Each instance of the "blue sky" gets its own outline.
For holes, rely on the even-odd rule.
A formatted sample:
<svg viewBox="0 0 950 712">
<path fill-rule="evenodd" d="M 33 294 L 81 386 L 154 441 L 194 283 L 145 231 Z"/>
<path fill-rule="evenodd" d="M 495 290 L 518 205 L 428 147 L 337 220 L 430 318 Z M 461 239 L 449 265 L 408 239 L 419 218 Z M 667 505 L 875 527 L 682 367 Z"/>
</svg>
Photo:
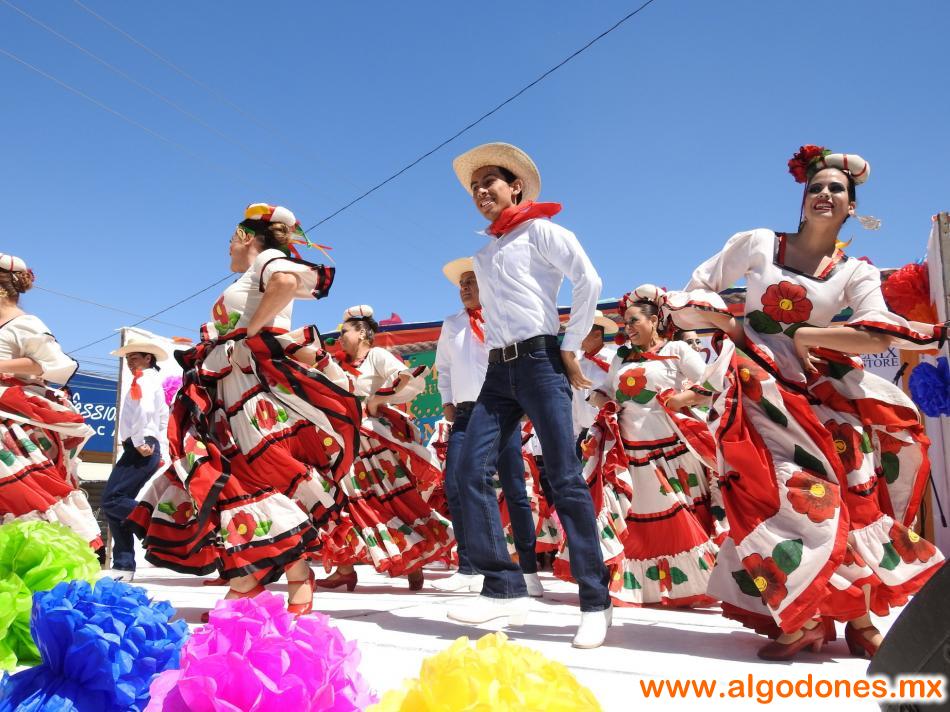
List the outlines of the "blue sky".
<svg viewBox="0 0 950 712">
<path fill-rule="evenodd" d="M 177 110 L 0 3 L 0 47 L 136 122 L 137 127 L 2 55 L 5 233 L 0 250 L 23 256 L 36 271 L 39 285 L 141 314 L 151 313 L 227 275 L 227 241 L 247 202 L 268 201 L 289 206 L 308 227 L 474 120 L 615 22 L 638 3 L 553 1 L 502 4 L 249 2 L 153 3 L 82 0 L 89 7 L 203 83 L 199 87 L 68 0 L 9 1 L 183 109 Z M 314 232 L 313 239 L 332 245 L 338 279 L 328 299 L 296 306 L 294 322 L 333 330 L 347 305 L 370 302 L 384 318 L 394 311 L 407 321 L 435 320 L 457 309 L 457 294 L 440 273 L 442 263 L 480 248 L 483 222 L 451 173 L 451 158 L 477 143 L 505 139 L 531 153 L 543 174 L 542 198 L 565 203 L 558 221 L 577 233 L 605 281 L 604 297 L 616 296 L 644 281 L 680 287 L 694 267 L 738 230 L 761 226 L 794 230 L 801 190 L 786 172 L 785 162 L 802 142 L 865 155 L 872 165 L 872 179 L 859 191 L 859 210 L 884 220 L 876 234 L 856 229 L 851 254 L 896 267 L 923 255 L 932 213 L 950 209 L 950 143 L 946 129 L 950 97 L 941 85 L 948 66 L 937 29 L 950 22 L 950 6 L 938 0 L 904 3 L 846 0 L 828 4 L 657 0 L 646 10 L 476 128 Z M 68 351 L 136 319 L 36 290 L 22 304 L 45 320 Z M 166 335 L 193 335 L 216 297 L 215 289 L 162 315 L 167 324 L 143 324 Z M 115 338 L 77 353 L 86 369 L 105 370 Z"/>
</svg>

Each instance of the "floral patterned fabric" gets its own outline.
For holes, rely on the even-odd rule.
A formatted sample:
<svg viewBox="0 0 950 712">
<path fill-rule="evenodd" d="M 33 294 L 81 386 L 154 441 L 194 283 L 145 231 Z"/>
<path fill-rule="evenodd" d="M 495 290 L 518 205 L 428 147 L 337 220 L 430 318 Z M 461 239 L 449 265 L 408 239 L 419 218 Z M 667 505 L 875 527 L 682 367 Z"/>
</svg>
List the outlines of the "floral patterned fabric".
<svg viewBox="0 0 950 712">
<path fill-rule="evenodd" d="M 703 385 L 716 393 L 708 421 L 718 447 L 720 481 L 730 524 L 730 536 L 722 546 L 709 591 L 723 601 L 724 613 L 764 633 L 792 632 L 816 614 L 847 621 L 866 612 L 863 587 L 870 589 L 870 611 L 885 616 L 891 606 L 903 604 L 943 562 L 940 552 L 909 529 L 916 515 L 929 469 L 926 438 L 915 406 L 898 387 L 864 370 L 860 359 L 821 349 L 818 377 L 807 377 L 795 353 L 792 335 L 802 326 L 826 327 L 845 308 L 853 310 L 848 325 L 890 334 L 902 348 L 920 347 L 935 340 L 886 310 L 876 267 L 837 252 L 817 275 L 806 275 L 784 266 L 786 235 L 762 229 L 736 234 L 721 252 L 696 269 L 686 292 L 669 295 L 669 315 L 681 329 L 703 320 L 703 311 L 726 309 L 716 292 L 746 279 L 745 353 L 728 341 L 702 378 Z"/>
<path fill-rule="evenodd" d="M 670 412 L 663 403 L 671 393 L 690 387 L 700 378 L 705 367 L 702 357 L 683 342 L 668 342 L 650 359 L 631 353 L 629 347 L 620 350 L 598 391 L 613 400 L 600 412 L 583 445 L 584 471 L 594 499 L 604 558 L 611 575 L 610 591 L 616 605 L 656 604 L 688 607 L 713 601 L 705 593 L 718 548 L 713 538 L 723 530 L 725 514 L 718 499 L 711 501 L 710 471 L 701 458 L 713 452 L 703 423 L 693 416 Z M 564 543 L 555 566 L 555 574 L 569 581 L 569 542 Z"/>
<path fill-rule="evenodd" d="M 313 326 L 288 333 L 290 304 L 258 335 L 248 338 L 245 330 L 273 274 L 284 272 L 298 275 L 298 298 L 324 295 L 331 285 L 333 270 L 288 258 L 276 249 L 260 253 L 249 270 L 227 289 L 212 309 L 213 320 L 202 328 L 203 342 L 180 356 L 184 371 L 182 387 L 173 405 L 169 426 L 169 443 L 173 469 L 151 482 L 129 520 L 144 539 L 147 559 L 161 566 L 201 575 L 217 569 L 225 579 L 250 574 L 265 582 L 279 577 L 284 566 L 317 549 L 318 531 L 336 507 L 334 483 L 348 472 L 357 452 L 360 409 L 345 373 L 320 348 L 319 335 Z"/>
<path fill-rule="evenodd" d="M 102 545 L 100 530 L 84 493 L 78 489 L 75 471 L 78 453 L 93 432 L 63 392 L 48 384 L 47 380 L 65 383 L 76 369 L 76 362 L 67 357 L 42 321 L 31 315 L 21 315 L 0 325 L 0 359 L 31 358 L 44 370 L 40 378 L 0 376 L 0 525 L 16 520 L 38 520 L 58 522 L 70 528 L 96 548 Z"/>
<path fill-rule="evenodd" d="M 349 473 L 331 489 L 341 503 L 319 532 L 323 561 L 327 569 L 334 565 L 370 564 L 380 571 L 396 576 L 415 571 L 429 561 L 449 558 L 454 541 L 449 520 L 437 510 L 438 503 L 429 499 L 441 480 L 441 469 L 436 456 L 422 444 L 419 432 L 410 416 L 393 406 L 383 406 L 374 417 L 366 415 L 359 430 L 359 450 Z M 349 366 L 356 396 L 364 400 L 376 394 L 392 393 L 395 382 L 403 373 L 411 379 L 392 400 L 404 403 L 423 389 L 428 367 L 409 368 L 389 351 L 374 346 L 358 366 Z"/>
</svg>

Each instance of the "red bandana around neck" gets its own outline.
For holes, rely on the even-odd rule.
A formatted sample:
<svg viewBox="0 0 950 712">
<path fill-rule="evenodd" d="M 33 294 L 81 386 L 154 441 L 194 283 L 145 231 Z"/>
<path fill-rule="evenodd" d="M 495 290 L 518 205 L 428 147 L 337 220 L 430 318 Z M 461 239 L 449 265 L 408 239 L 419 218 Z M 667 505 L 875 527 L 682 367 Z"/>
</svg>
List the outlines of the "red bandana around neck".
<svg viewBox="0 0 950 712">
<path fill-rule="evenodd" d="M 487 229 L 487 233 L 496 237 L 503 236 L 522 223 L 528 220 L 542 217 L 549 218 L 561 211 L 562 207 L 561 203 L 543 203 L 531 201 L 526 202 L 508 207 L 499 216 Z"/>
<path fill-rule="evenodd" d="M 584 353 L 584 357 L 598 366 L 602 370 L 605 372 L 609 371 L 610 366 L 608 362 L 598 356 L 599 352 L 589 353 Z"/>
<path fill-rule="evenodd" d="M 133 373 L 133 380 L 129 392 L 130 398 L 134 401 L 140 401 L 142 398 L 142 390 L 141 386 L 138 382 L 143 374 L 142 370 L 135 370 Z"/>
<path fill-rule="evenodd" d="M 484 331 L 482 327 L 484 320 L 481 307 L 474 309 L 467 309 L 470 324 L 473 334 L 478 341 L 483 343 L 485 339 Z"/>
</svg>

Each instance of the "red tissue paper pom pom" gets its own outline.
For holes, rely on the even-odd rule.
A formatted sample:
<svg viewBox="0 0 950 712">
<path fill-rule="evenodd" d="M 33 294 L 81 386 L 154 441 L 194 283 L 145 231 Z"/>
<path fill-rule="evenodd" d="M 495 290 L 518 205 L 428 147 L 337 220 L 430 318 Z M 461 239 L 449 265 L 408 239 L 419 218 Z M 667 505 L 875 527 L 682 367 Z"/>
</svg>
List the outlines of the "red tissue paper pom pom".
<svg viewBox="0 0 950 712">
<path fill-rule="evenodd" d="M 926 263 L 921 264 L 913 263 L 905 266 L 890 275 L 882 284 L 882 292 L 889 308 L 897 314 L 909 320 L 934 324 L 937 320 L 937 316 L 931 300 L 929 275 Z"/>
</svg>

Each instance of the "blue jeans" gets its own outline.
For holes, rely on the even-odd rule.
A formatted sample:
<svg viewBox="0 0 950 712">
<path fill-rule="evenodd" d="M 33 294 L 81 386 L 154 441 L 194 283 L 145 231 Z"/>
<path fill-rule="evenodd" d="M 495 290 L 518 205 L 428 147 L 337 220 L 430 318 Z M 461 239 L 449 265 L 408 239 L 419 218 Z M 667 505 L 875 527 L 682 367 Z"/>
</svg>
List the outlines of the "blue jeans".
<svg viewBox="0 0 950 712">
<path fill-rule="evenodd" d="M 525 486 L 520 428 L 515 430 L 500 453 L 498 464 L 498 472 L 510 518 L 515 547 L 518 554 L 520 570 L 524 573 L 537 573 L 537 564 L 535 551 L 536 539 L 535 524 Z M 477 574 L 468 556 L 459 483 L 459 465 L 472 410 L 462 409 L 457 412 L 448 440 L 445 464 L 445 493 L 453 525 L 456 540 L 460 574 Z"/>
<path fill-rule="evenodd" d="M 153 453 L 147 457 L 140 454 L 129 438 L 123 442 L 123 452 L 110 475 L 103 492 L 102 509 L 107 519 L 112 537 L 113 569 L 135 571 L 134 540 L 133 533 L 125 521 L 138 503 L 135 497 L 144 485 L 157 470 L 161 459 L 159 443 L 154 437 L 146 437 L 145 442 L 153 447 Z"/>
<path fill-rule="evenodd" d="M 476 570 L 486 576 L 481 595 L 493 598 L 514 598 L 528 595 L 522 573 L 511 560 L 506 547 L 492 481 L 502 444 L 509 440 L 525 413 L 531 419 L 543 450 L 546 474 L 551 487 L 557 511 L 570 545 L 571 572 L 579 587 L 580 607 L 582 611 L 604 610 L 610 605 L 607 570 L 603 560 L 591 493 L 581 473 L 581 464 L 575 452 L 571 405 L 572 393 L 557 348 L 534 351 L 509 362 L 489 364 L 485 381 L 468 425 L 459 470 L 460 494 L 468 557 Z"/>
</svg>

